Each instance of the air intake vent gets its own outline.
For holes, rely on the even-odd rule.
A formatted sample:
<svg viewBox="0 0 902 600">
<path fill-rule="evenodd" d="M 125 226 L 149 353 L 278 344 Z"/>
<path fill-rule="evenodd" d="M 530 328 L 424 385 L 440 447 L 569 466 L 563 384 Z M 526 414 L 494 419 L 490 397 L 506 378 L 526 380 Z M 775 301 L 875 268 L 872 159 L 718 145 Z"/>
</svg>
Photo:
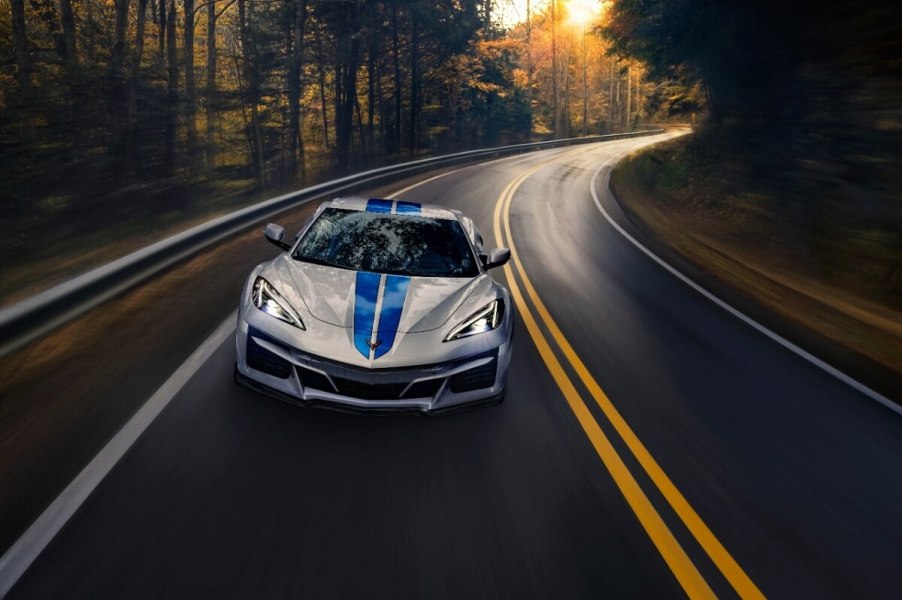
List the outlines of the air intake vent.
<svg viewBox="0 0 902 600">
<path fill-rule="evenodd" d="M 264 348 L 255 342 L 252 337 L 248 336 L 247 340 L 246 355 L 247 364 L 249 367 L 276 377 L 284 379 L 288 378 L 291 373 L 291 363 Z"/>
<path fill-rule="evenodd" d="M 458 393 L 476 390 L 491 387 L 495 382 L 497 363 L 497 359 L 494 359 L 485 365 L 468 370 L 450 377 L 449 382 L 449 386 L 452 392 Z"/>
</svg>

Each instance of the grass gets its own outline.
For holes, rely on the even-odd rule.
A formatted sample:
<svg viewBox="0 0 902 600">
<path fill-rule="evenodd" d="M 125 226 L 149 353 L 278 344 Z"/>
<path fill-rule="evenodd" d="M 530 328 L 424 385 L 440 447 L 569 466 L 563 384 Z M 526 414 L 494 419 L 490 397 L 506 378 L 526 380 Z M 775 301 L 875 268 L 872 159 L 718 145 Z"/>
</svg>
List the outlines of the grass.
<svg viewBox="0 0 902 600">
<path fill-rule="evenodd" d="M 686 136 L 630 156 L 614 170 L 611 185 L 620 203 L 637 226 L 694 265 L 699 270 L 759 304 L 764 309 L 902 377 L 902 298 L 894 277 L 902 263 L 902 248 L 886 222 L 862 219 L 854 207 L 844 206 L 837 210 L 826 197 L 816 211 L 797 209 L 785 187 L 751 169 L 734 153 L 718 151 L 718 144 Z M 900 215 L 892 204 L 875 209 L 888 215 L 890 225 Z M 812 213 L 818 216 L 814 224 L 807 219 Z"/>
</svg>

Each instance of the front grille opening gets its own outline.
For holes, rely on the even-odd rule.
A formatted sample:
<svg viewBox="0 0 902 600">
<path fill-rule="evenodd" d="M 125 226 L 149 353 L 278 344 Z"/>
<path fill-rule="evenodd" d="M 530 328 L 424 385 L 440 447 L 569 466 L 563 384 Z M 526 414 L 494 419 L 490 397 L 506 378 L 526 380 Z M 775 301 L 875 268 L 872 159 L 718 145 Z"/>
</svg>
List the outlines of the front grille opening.
<svg viewBox="0 0 902 600">
<path fill-rule="evenodd" d="M 312 388 L 328 392 L 334 392 L 334 389 L 328 378 L 322 373 L 301 367 L 297 367 L 297 373 L 302 385 L 306 388 Z"/>
<path fill-rule="evenodd" d="M 255 342 L 253 338 L 249 336 L 247 339 L 246 354 L 246 360 L 248 367 L 282 379 L 287 379 L 291 373 L 291 363 L 266 349 Z"/>
<path fill-rule="evenodd" d="M 497 359 L 494 359 L 485 365 L 471 369 L 455 375 L 449 378 L 449 386 L 451 391 L 455 393 L 459 393 L 491 387 L 494 383 L 496 377 Z"/>
<path fill-rule="evenodd" d="M 399 399 L 401 394 L 407 386 L 407 382 L 379 384 L 371 384 L 343 378 L 333 377 L 333 380 L 337 388 L 339 394 L 365 400 L 390 400 Z"/>
<path fill-rule="evenodd" d="M 404 398 L 412 398 L 433 397 L 438 391 L 442 384 L 443 380 L 441 379 L 432 379 L 413 383 L 404 394 Z"/>
</svg>

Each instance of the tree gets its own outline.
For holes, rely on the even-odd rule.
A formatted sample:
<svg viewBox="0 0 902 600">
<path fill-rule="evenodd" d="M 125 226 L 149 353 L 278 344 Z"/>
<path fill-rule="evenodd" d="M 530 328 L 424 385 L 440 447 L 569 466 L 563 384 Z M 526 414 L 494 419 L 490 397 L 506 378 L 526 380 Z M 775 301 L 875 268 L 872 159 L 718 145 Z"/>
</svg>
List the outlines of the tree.
<svg viewBox="0 0 902 600">
<path fill-rule="evenodd" d="M 216 26 L 217 22 L 217 13 L 216 0 L 209 0 L 206 9 L 206 56 L 207 60 L 206 73 L 205 105 L 206 121 L 205 142 L 206 158 L 208 169 L 216 166 L 216 158 L 215 127 L 217 108 L 216 72 L 217 66 Z"/>
<path fill-rule="evenodd" d="M 147 0 L 138 0 L 136 28 L 136 36 L 134 53 L 129 71 L 127 89 L 126 153 L 123 172 L 126 176 L 132 174 L 134 170 L 136 152 L 137 95 L 138 80 L 144 48 Z"/>
<path fill-rule="evenodd" d="M 316 8 L 319 17 L 331 32 L 335 44 L 333 54 L 335 120 L 336 156 L 337 166 L 342 169 L 350 165 L 353 128 L 353 112 L 357 102 L 357 78 L 360 61 L 360 43 L 359 34 L 361 26 L 359 19 L 359 5 L 356 1 L 317 3 Z"/>
<path fill-rule="evenodd" d="M 31 77 L 32 67 L 25 21 L 25 11 L 24 0 L 11 0 L 12 16 L 12 27 L 14 39 L 16 66 L 16 79 L 18 83 L 20 101 L 22 105 L 30 97 L 32 88 Z"/>
<path fill-rule="evenodd" d="M 126 40 L 128 21 L 130 0 L 114 0 L 115 10 L 115 27 L 114 40 L 111 52 L 111 59 L 110 64 L 114 77 L 124 78 L 122 72 L 125 62 L 125 57 L 127 49 L 127 44 Z"/>
<path fill-rule="evenodd" d="M 178 122 L 179 82 L 179 65 L 177 49 L 176 26 L 176 13 L 174 0 L 170 0 L 165 34 L 167 51 L 167 85 L 164 154 L 163 167 L 164 176 L 172 176 L 175 170 L 176 156 L 176 142 Z"/>
<path fill-rule="evenodd" d="M 289 0 L 290 28 L 289 46 L 290 60 L 287 83 L 289 122 L 289 173 L 292 178 L 297 178 L 300 164 L 301 179 L 304 179 L 305 162 L 304 151 L 302 119 L 300 100 L 302 94 L 301 85 L 301 76 L 305 31 L 307 15 L 307 5 L 306 0 Z"/>
<path fill-rule="evenodd" d="M 196 116 L 196 94 L 194 56 L 195 0 L 183 0 L 184 16 L 184 44 L 185 82 L 185 113 L 187 152 L 189 171 L 193 171 L 198 146 Z"/>
</svg>

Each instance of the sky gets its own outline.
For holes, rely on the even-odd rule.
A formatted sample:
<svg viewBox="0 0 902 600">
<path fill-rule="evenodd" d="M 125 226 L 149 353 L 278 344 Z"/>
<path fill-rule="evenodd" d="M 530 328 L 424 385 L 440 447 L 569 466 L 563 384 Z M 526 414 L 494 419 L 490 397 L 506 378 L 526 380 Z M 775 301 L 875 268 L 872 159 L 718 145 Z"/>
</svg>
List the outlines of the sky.
<svg viewBox="0 0 902 600">
<path fill-rule="evenodd" d="M 564 19 L 568 14 L 570 20 L 575 24 L 581 24 L 599 13 L 601 9 L 601 0 L 557 0 L 557 5 Z M 493 18 L 507 29 L 525 20 L 527 0 L 494 0 L 493 7 Z M 530 10 L 534 13 L 544 10 L 550 0 L 530 0 Z"/>
</svg>

